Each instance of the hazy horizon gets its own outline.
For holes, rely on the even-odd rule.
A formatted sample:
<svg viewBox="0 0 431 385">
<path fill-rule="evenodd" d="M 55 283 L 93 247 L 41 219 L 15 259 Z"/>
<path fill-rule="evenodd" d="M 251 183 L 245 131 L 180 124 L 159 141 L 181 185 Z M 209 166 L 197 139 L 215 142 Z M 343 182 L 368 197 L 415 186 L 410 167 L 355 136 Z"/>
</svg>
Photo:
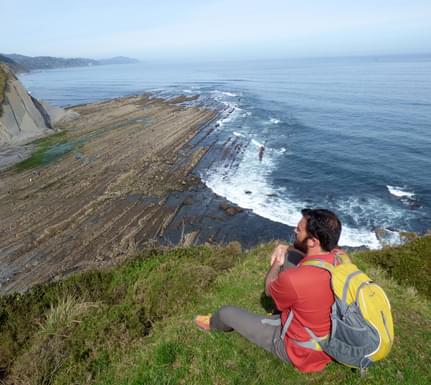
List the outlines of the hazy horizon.
<svg viewBox="0 0 431 385">
<path fill-rule="evenodd" d="M 0 54 L 11 55 L 16 54 L 31 57 L 54 57 L 66 59 L 86 59 L 103 60 L 118 57 L 123 57 L 137 60 L 142 63 L 154 64 L 169 63 L 197 63 L 195 64 L 204 63 L 231 62 L 275 61 L 292 60 L 292 61 L 309 60 L 314 60 L 349 59 L 362 59 L 360 58 L 369 59 L 375 58 L 378 59 L 414 58 L 420 58 L 422 57 L 427 59 L 431 57 L 431 51 L 429 52 L 398 53 L 392 54 L 385 53 L 377 54 L 362 54 L 315 56 L 317 55 L 301 56 L 276 56 L 243 58 L 233 58 L 227 57 L 213 58 L 205 57 L 201 58 L 197 57 L 171 58 L 168 60 L 165 58 L 142 58 L 134 56 L 118 55 L 113 54 L 99 57 L 81 56 L 75 56 L 47 55 L 43 54 L 31 55 L 27 55 L 20 52 L 0 52 Z"/>
<path fill-rule="evenodd" d="M 99 59 L 115 56 L 126 56 L 149 61 L 167 60 L 191 61 L 204 60 L 240 60 L 354 56 L 419 55 L 431 53 L 431 5 L 429 1 L 413 0 L 407 4 L 400 0 L 382 0 L 377 4 L 370 0 L 365 0 L 359 3 L 331 0 L 325 2 L 311 1 L 304 2 L 272 0 L 262 3 L 256 0 L 244 1 L 210 0 L 204 3 L 193 0 L 187 0 L 180 3 L 169 1 L 156 4 L 150 2 L 133 0 L 124 2 L 120 5 L 116 2 L 96 0 L 89 2 L 78 0 L 71 5 L 60 4 L 42 0 L 36 3 L 28 0 L 22 0 L 19 8 L 11 3 L 1 2 L 0 13 L 7 16 L 2 19 L 3 30 L 15 31 L 0 46 L 0 52 L 21 54 L 31 56 L 83 57 Z"/>
</svg>

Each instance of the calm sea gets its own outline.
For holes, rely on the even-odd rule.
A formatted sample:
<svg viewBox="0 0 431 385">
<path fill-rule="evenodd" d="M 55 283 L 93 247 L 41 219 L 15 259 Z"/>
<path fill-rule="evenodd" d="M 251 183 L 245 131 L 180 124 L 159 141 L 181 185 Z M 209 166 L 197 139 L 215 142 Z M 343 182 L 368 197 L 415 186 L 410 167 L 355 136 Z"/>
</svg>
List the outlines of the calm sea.
<svg viewBox="0 0 431 385">
<path fill-rule="evenodd" d="M 303 207 L 327 207 L 338 213 L 344 224 L 341 245 L 377 247 L 381 245 L 376 235 L 376 229 L 383 229 L 386 242 L 399 243 L 399 233 L 403 231 L 425 232 L 431 228 L 431 56 L 400 56 L 396 57 L 380 57 L 282 60 L 193 64 L 146 63 L 51 70 L 22 75 L 21 79 L 34 96 L 60 106 L 72 105 L 149 91 L 165 97 L 182 94 L 201 95 L 197 103 L 214 104 L 226 106 L 224 114 L 216 125 L 217 139 L 221 144 L 230 138 L 242 141 L 242 150 L 233 164 L 221 161 L 198 171 L 208 187 L 217 194 L 265 218 L 292 226 L 296 225 Z M 259 151 L 263 145 L 264 151 L 260 160 Z"/>
</svg>

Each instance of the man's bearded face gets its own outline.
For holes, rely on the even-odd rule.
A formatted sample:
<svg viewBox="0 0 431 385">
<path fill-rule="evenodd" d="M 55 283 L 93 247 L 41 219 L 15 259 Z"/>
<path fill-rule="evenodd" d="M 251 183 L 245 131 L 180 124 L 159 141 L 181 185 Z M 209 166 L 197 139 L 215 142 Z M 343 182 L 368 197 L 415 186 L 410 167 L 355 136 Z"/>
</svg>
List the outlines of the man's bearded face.
<svg viewBox="0 0 431 385">
<path fill-rule="evenodd" d="M 299 250 L 306 254 L 308 250 L 307 241 L 308 238 L 305 238 L 305 239 L 301 241 L 297 239 L 295 239 L 293 246 L 298 250 Z"/>
<path fill-rule="evenodd" d="M 295 240 L 293 246 L 297 249 L 307 254 L 308 248 L 307 244 L 308 236 L 306 229 L 306 219 L 303 217 L 298 224 L 295 230 Z"/>
</svg>

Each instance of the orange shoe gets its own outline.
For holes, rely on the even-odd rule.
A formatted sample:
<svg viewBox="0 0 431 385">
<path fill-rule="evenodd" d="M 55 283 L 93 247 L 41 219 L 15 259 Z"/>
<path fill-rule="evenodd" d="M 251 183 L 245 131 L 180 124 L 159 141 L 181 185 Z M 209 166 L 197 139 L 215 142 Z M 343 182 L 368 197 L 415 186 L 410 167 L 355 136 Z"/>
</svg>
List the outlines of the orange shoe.
<svg viewBox="0 0 431 385">
<path fill-rule="evenodd" d="M 199 315 L 195 317 L 194 321 L 197 327 L 202 330 L 206 331 L 210 331 L 210 324 L 211 314 L 207 315 Z"/>
</svg>

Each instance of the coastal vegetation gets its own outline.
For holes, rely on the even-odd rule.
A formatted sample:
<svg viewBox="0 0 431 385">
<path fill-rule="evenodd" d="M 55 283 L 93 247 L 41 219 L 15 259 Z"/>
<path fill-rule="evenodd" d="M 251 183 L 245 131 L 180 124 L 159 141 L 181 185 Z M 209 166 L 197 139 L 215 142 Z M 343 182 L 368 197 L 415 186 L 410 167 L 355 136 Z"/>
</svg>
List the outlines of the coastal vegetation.
<svg viewBox="0 0 431 385">
<path fill-rule="evenodd" d="M 384 270 L 399 283 L 414 288 L 421 294 L 431 299 L 431 265 L 426 261 L 429 257 L 431 249 L 431 236 L 418 237 L 414 242 L 406 243 L 402 248 L 392 248 L 388 247 L 378 252 L 372 251 L 362 252 L 361 257 L 372 264 L 380 267 Z"/>
<path fill-rule="evenodd" d="M 2 65 L 0 63 L 0 117 L 2 116 L 2 112 L 3 112 L 2 106 L 4 101 L 6 89 L 7 84 L 8 76 L 7 72 L 4 70 Z"/>
<path fill-rule="evenodd" d="M 14 294 L 0 297 L 0 372 L 5 384 L 213 384 L 273 384 L 284 383 L 307 384 L 430 384 L 429 359 L 431 352 L 431 310 L 429 292 L 413 278 L 413 271 L 429 284 L 429 275 L 422 275 L 431 249 L 431 237 L 425 236 L 400 247 L 374 251 L 361 251 L 352 253 L 352 259 L 385 289 L 391 301 L 394 318 L 396 339 L 390 356 L 370 369 L 367 377 L 364 381 L 356 371 L 334 363 L 321 373 L 303 374 L 277 360 L 268 353 L 252 345 L 236 333 L 204 333 L 193 326 L 193 317 L 197 314 L 206 314 L 224 304 L 230 303 L 261 313 L 271 311 L 273 304 L 263 293 L 262 281 L 268 265 L 268 256 L 274 244 L 264 244 L 244 252 L 238 242 L 223 246 L 197 246 L 170 248 L 147 247 L 144 252 L 114 268 L 74 274 L 63 280 L 37 286 L 23 294 Z"/>
</svg>

